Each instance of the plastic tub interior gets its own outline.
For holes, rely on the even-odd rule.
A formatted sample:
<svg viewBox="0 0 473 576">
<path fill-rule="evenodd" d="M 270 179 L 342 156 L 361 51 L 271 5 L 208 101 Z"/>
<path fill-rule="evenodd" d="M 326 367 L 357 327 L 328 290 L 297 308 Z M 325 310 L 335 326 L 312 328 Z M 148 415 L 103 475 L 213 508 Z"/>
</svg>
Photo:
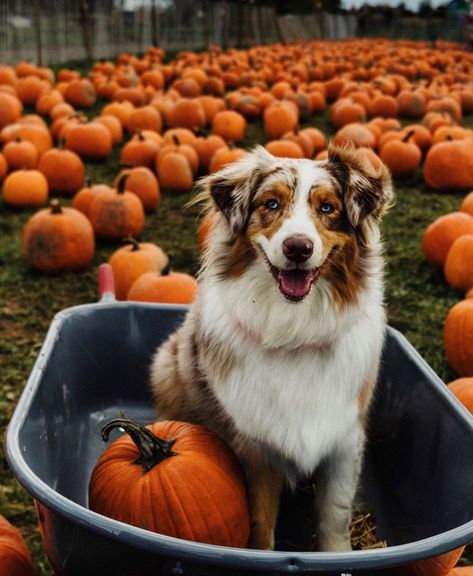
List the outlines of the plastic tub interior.
<svg viewBox="0 0 473 576">
<path fill-rule="evenodd" d="M 56 573 L 61 576 L 124 576 L 254 574 L 382 574 L 389 567 L 440 554 L 473 540 L 473 419 L 411 346 L 397 331 L 387 329 L 382 366 L 370 423 L 361 490 L 366 509 L 374 515 L 378 537 L 387 541 L 388 547 L 343 553 L 324 553 L 299 551 L 311 542 L 311 504 L 305 492 L 284 496 L 278 523 L 278 551 L 243 550 L 191 542 L 145 531 L 99 515 L 87 509 L 87 489 L 92 468 L 105 446 L 99 437 L 103 423 L 122 412 L 144 423 L 156 420 L 148 384 L 148 368 L 153 351 L 182 320 L 186 307 L 131 303 L 102 303 L 71 307 L 56 315 L 10 424 L 5 439 L 5 454 L 14 475 L 37 502 L 38 517 L 47 554 Z"/>
</svg>

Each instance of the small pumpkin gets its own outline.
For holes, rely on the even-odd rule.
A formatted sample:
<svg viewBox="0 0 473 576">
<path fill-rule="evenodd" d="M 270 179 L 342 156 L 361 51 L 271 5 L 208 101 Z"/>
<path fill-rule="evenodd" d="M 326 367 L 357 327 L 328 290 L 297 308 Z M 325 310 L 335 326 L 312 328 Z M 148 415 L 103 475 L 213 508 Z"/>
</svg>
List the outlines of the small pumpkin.
<svg viewBox="0 0 473 576">
<path fill-rule="evenodd" d="M 65 141 L 65 148 L 74 152 L 84 159 L 89 160 L 104 160 L 110 155 L 112 148 L 112 138 L 109 130 L 101 123 L 92 121 L 77 124 L 72 126 L 68 132 Z"/>
<path fill-rule="evenodd" d="M 0 574 L 7 576 L 34 576 L 35 572 L 30 553 L 24 539 L 19 530 L 15 527 L 4 517 L 0 515 Z"/>
<path fill-rule="evenodd" d="M 409 140 L 414 136 L 414 132 L 410 131 L 400 140 L 395 139 L 388 142 L 383 146 L 380 152 L 380 158 L 388 167 L 395 178 L 402 178 L 414 176 L 420 164 L 422 157 L 422 153 L 419 147 L 414 143 Z"/>
<path fill-rule="evenodd" d="M 156 169 L 160 185 L 163 189 L 177 191 L 187 191 L 192 188 L 194 180 L 193 170 L 187 157 L 177 152 L 171 151 L 162 156 L 158 156 L 156 163 Z"/>
<path fill-rule="evenodd" d="M 6 203 L 12 206 L 19 207 L 38 207 L 44 205 L 47 200 L 49 193 L 49 189 L 47 179 L 39 170 L 33 169 L 21 169 L 10 173 L 5 179 L 3 186 L 3 196 Z"/>
<path fill-rule="evenodd" d="M 149 168 L 142 166 L 136 166 L 138 167 L 125 168 L 120 172 L 115 180 L 114 184 L 117 185 L 120 177 L 125 173 L 128 175 L 126 183 L 127 190 L 136 194 L 140 199 L 146 212 L 150 212 L 155 211 L 160 201 L 160 188 L 158 179 L 155 175 Z"/>
<path fill-rule="evenodd" d="M 143 206 L 141 200 L 133 193 L 126 190 L 126 186 L 127 174 L 124 174 L 118 181 L 116 189 L 111 188 L 105 189 L 96 196 L 91 202 L 88 215 L 97 237 L 105 239 L 120 239 L 131 236 L 135 237 L 140 235 L 145 223 L 145 218 Z"/>
<path fill-rule="evenodd" d="M 50 149 L 43 154 L 39 163 L 38 168 L 45 176 L 48 181 L 50 190 L 60 193 L 72 194 L 79 190 L 84 184 L 85 168 L 84 164 L 78 154 L 70 150 L 65 150 L 62 147 Z"/>
<path fill-rule="evenodd" d="M 465 377 L 463 378 L 459 378 L 449 383 L 448 388 L 473 415 L 473 377 Z"/>
<path fill-rule="evenodd" d="M 473 376 L 473 299 L 465 299 L 454 305 L 449 311 L 445 320 L 444 327 L 444 344 L 447 361 L 457 374 L 463 376 Z"/>
<path fill-rule="evenodd" d="M 266 150 L 271 154 L 276 157 L 291 158 L 304 158 L 304 152 L 302 148 L 298 143 L 288 139 L 277 139 L 267 142 L 265 145 Z"/>
<path fill-rule="evenodd" d="M 120 521 L 169 536 L 210 544 L 246 548 L 249 536 L 249 518 L 244 478 L 238 462 L 230 450 L 218 436 L 199 425 L 173 421 L 162 421 L 143 427 L 125 418 L 109 421 L 102 430 L 102 437 L 106 442 L 112 429 L 120 427 L 127 433 L 113 442 L 100 457 L 92 473 L 89 488 L 89 506 L 94 511 Z"/>
<path fill-rule="evenodd" d="M 465 547 L 462 546 L 453 550 L 443 554 L 420 560 L 413 561 L 407 564 L 397 567 L 392 570 L 386 571 L 393 576 L 450 576 L 452 570 L 457 563 L 463 552 Z"/>
<path fill-rule="evenodd" d="M 139 131 L 130 141 L 128 141 L 122 149 L 120 156 L 120 162 L 123 164 L 129 164 L 135 166 L 145 166 L 150 168 L 154 166 L 155 159 L 160 149 L 160 145 L 154 140 L 150 138 L 147 138 Z"/>
<path fill-rule="evenodd" d="M 192 145 L 198 154 L 200 167 L 206 171 L 208 171 L 213 154 L 220 148 L 228 149 L 228 145 L 222 137 L 215 134 L 211 134 L 205 138 L 204 136 L 198 137 Z"/>
<path fill-rule="evenodd" d="M 91 203 L 97 197 L 99 193 L 107 189 L 110 189 L 110 187 L 104 184 L 92 184 L 92 180 L 88 179 L 85 186 L 78 191 L 73 197 L 72 202 L 72 207 L 78 210 L 84 214 L 88 217 Z"/>
<path fill-rule="evenodd" d="M 299 118 L 297 107 L 292 102 L 286 101 L 276 101 L 265 109 L 263 113 L 263 120 L 264 132 L 269 139 L 277 139 L 281 137 L 286 133 L 294 130 L 298 124 Z"/>
<path fill-rule="evenodd" d="M 138 277 L 129 289 L 127 296 L 127 300 L 137 301 L 167 303 L 176 304 L 190 304 L 195 298 L 197 291 L 197 281 L 191 276 L 185 273 L 177 272 L 172 272 L 166 269 L 162 273 L 152 272 L 147 272 Z"/>
<path fill-rule="evenodd" d="M 61 207 L 57 199 L 51 201 L 51 206 L 35 213 L 26 223 L 23 233 L 23 251 L 26 259 L 32 268 L 44 272 L 54 272 L 66 270 L 81 270 L 90 264 L 94 255 L 95 245 L 93 229 L 88 219 L 76 209 L 67 207 Z"/>
<path fill-rule="evenodd" d="M 131 113 L 128 119 L 127 126 L 127 130 L 129 134 L 134 134 L 139 131 L 147 129 L 155 131 L 159 133 L 162 131 L 163 124 L 161 115 L 156 108 L 150 105 L 138 108 Z"/>
<path fill-rule="evenodd" d="M 444 266 L 444 274 L 447 281 L 451 286 L 459 290 L 466 291 L 473 287 L 473 234 L 467 234 L 459 237 L 452 243 L 447 255 Z"/>
<path fill-rule="evenodd" d="M 73 79 L 68 85 L 65 91 L 64 97 L 67 102 L 76 108 L 87 108 L 92 106 L 96 103 L 97 95 L 96 90 L 91 81 L 85 78 L 80 78 L 76 79 Z"/>
<path fill-rule="evenodd" d="M 213 155 L 209 165 L 209 173 L 214 173 L 221 169 L 227 165 L 232 163 L 244 157 L 248 153 L 245 149 L 238 147 L 230 147 L 228 148 L 219 148 Z"/>
<path fill-rule="evenodd" d="M 180 98 L 168 113 L 167 120 L 170 126 L 183 127 L 191 130 L 202 129 L 206 123 L 206 118 L 203 106 L 197 98 Z"/>
<path fill-rule="evenodd" d="M 126 239 L 127 245 L 120 248 L 113 252 L 108 261 L 112 268 L 115 282 L 116 299 L 121 300 L 125 300 L 128 292 L 132 284 L 138 277 L 146 272 L 162 272 L 169 263 L 169 258 L 160 247 L 155 244 L 147 242 L 140 243 L 133 238 Z"/>
<path fill-rule="evenodd" d="M 460 206 L 459 210 L 468 214 L 472 216 L 473 216 L 473 192 L 469 192 L 463 199 Z"/>
<path fill-rule="evenodd" d="M 424 179 L 428 186 L 436 190 L 447 191 L 464 191 L 473 188 L 473 144 L 468 140 L 452 140 L 439 143 L 431 147 L 427 153 L 424 164 Z"/>
<path fill-rule="evenodd" d="M 244 116 L 238 112 L 231 110 L 224 110 L 219 112 L 213 117 L 212 124 L 212 133 L 221 136 L 225 141 L 240 142 L 245 138 L 247 126 L 247 122 Z"/>
<path fill-rule="evenodd" d="M 22 139 L 18 137 L 6 144 L 3 149 L 3 154 L 8 164 L 9 169 L 12 171 L 20 169 L 33 169 L 37 167 L 39 155 L 36 147 L 30 142 Z"/>
<path fill-rule="evenodd" d="M 427 261 L 431 264 L 437 266 L 443 266 L 451 246 L 456 239 L 465 234 L 473 234 L 473 217 L 464 212 L 457 211 L 440 216 L 429 225 L 425 231 L 422 238 L 422 251 Z"/>
</svg>

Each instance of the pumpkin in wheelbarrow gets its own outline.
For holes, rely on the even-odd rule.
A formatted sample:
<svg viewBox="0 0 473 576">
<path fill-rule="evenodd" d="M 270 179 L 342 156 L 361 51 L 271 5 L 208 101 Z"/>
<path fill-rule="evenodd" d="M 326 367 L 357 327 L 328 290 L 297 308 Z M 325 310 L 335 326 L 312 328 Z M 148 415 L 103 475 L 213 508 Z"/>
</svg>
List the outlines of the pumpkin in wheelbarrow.
<svg viewBox="0 0 473 576">
<path fill-rule="evenodd" d="M 111 420 L 102 430 L 102 439 L 107 440 L 111 430 L 118 427 L 124 429 L 127 434 L 117 439 L 100 457 L 93 471 L 89 487 L 89 507 L 95 512 L 138 527 L 170 536 L 204 543 L 237 547 L 246 547 L 249 536 L 249 517 L 244 477 L 236 457 L 220 438 L 202 426 L 175 421 L 161 421 L 145 427 L 125 418 Z"/>
</svg>

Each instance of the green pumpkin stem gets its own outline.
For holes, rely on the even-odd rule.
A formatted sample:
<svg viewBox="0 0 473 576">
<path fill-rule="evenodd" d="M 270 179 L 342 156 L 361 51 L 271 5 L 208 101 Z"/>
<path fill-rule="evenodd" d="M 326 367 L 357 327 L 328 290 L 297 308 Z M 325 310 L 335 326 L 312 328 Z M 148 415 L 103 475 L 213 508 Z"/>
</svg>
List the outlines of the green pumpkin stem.
<svg viewBox="0 0 473 576">
<path fill-rule="evenodd" d="M 129 172 L 125 172 L 127 173 L 122 174 L 119 179 L 117 183 L 117 192 L 118 194 L 122 194 L 126 191 L 125 190 L 126 181 L 129 176 Z"/>
<path fill-rule="evenodd" d="M 54 199 L 52 199 L 50 203 L 51 214 L 61 214 L 62 212 L 62 208 L 58 199 L 56 198 Z"/>
<path fill-rule="evenodd" d="M 114 419 L 110 421 L 102 428 L 101 435 L 104 442 L 108 441 L 110 432 L 116 428 L 122 428 L 130 437 L 140 452 L 140 456 L 133 463 L 143 466 L 144 472 L 147 472 L 168 458 L 177 454 L 171 449 L 176 440 L 175 439 L 168 441 L 161 439 L 156 436 L 147 428 L 125 417 Z"/>
</svg>

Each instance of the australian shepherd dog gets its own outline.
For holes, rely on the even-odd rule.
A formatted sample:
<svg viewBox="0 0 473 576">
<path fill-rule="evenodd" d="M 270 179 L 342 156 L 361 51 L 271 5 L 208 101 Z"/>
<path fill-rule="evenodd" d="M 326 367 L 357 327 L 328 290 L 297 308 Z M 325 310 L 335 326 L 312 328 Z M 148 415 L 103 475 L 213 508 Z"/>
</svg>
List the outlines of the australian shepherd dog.
<svg viewBox="0 0 473 576">
<path fill-rule="evenodd" d="M 203 256 L 198 294 L 180 328 L 156 351 L 151 370 L 152 385 L 159 417 L 202 424 L 222 437 L 238 456 L 246 476 L 251 522 L 250 548 L 272 549 L 280 495 L 284 485 L 295 486 L 298 481 L 315 473 L 317 490 L 314 505 L 317 522 L 317 549 L 324 551 L 351 550 L 349 530 L 353 503 L 361 466 L 369 406 L 377 376 L 386 325 L 383 304 L 382 255 L 378 221 L 393 198 L 390 173 L 376 156 L 356 149 L 330 147 L 328 161 L 276 158 L 258 146 L 241 160 L 201 180 L 199 198 L 206 200 L 215 217 Z"/>
</svg>

